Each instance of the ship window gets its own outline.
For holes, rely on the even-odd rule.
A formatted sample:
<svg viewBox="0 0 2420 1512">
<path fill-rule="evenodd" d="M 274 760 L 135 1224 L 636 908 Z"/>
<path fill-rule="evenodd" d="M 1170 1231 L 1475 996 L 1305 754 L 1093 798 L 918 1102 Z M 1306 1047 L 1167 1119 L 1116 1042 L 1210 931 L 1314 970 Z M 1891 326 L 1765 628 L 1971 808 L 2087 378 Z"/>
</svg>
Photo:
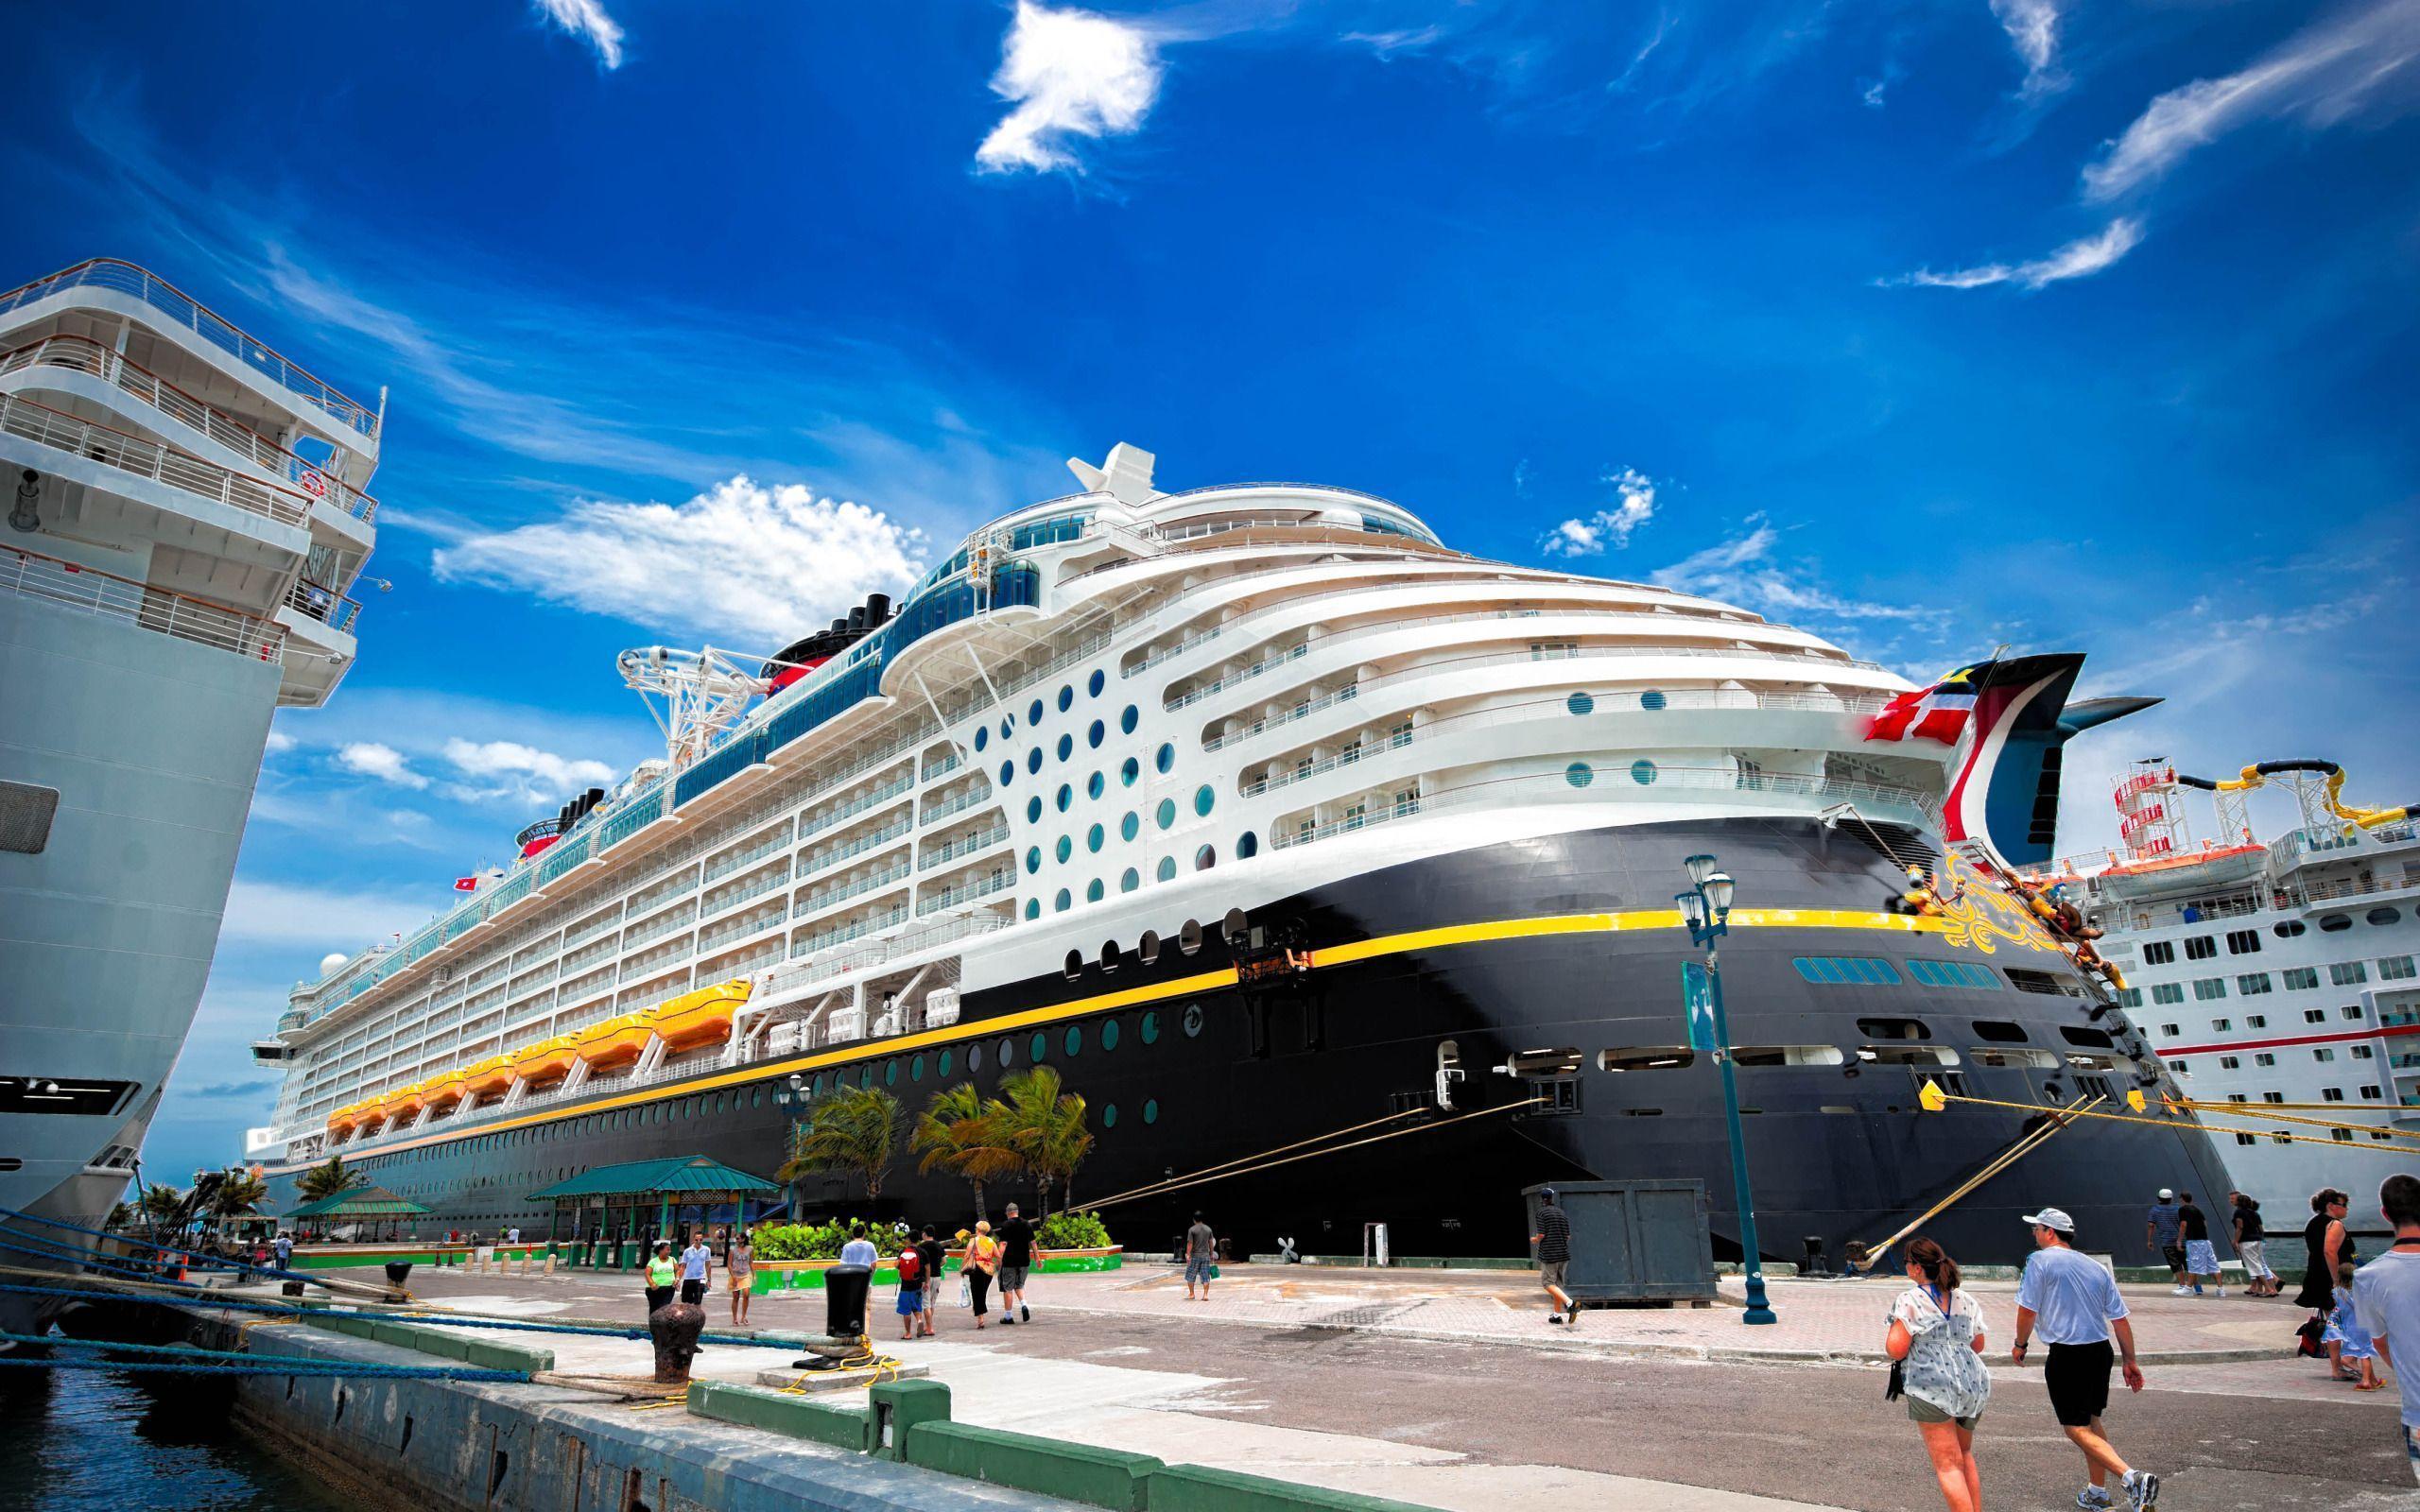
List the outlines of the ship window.
<svg viewBox="0 0 2420 1512">
<path fill-rule="evenodd" d="M 1660 711 L 1666 708 L 1668 700 L 1664 691 L 1651 689 L 1642 692 L 1639 696 L 1638 701 L 1641 708 L 1648 711 Z"/>
<path fill-rule="evenodd" d="M 899 1062 L 895 1057 L 886 1061 L 884 1078 L 886 1085 L 895 1085 L 898 1079 Z"/>
<path fill-rule="evenodd" d="M 983 1052 L 980 1044 L 969 1046 L 966 1053 L 967 1067 L 970 1074 L 979 1072 L 983 1062 Z"/>
<path fill-rule="evenodd" d="M 1139 713 L 1136 705 L 1129 704 L 1121 713 L 1119 723 L 1121 732 L 1132 734 L 1137 728 Z"/>
<path fill-rule="evenodd" d="M 1211 813 L 1215 803 L 1215 793 L 1210 785 L 1204 784 L 1198 788 L 1194 800 L 1194 806 L 1198 816 L 1206 816 Z"/>
<path fill-rule="evenodd" d="M 2014 1022 L 2003 1021 L 1973 1021 L 1972 1027 L 1975 1034 L 1984 1040 L 2006 1043 L 2019 1043 L 2027 1041 L 2030 1037 L 2023 1027 Z"/>
<path fill-rule="evenodd" d="M 1598 1059 L 1599 1070 L 1612 1072 L 1685 1069 L 1693 1064 L 1695 1052 L 1686 1046 L 1657 1046 L 1653 1047 L 1628 1047 L 1600 1050 Z"/>
<path fill-rule="evenodd" d="M 1179 938 L 1180 950 L 1186 955 L 1194 954 L 1201 949 L 1203 939 L 1203 931 L 1198 920 L 1187 919 L 1181 929 Z"/>
<path fill-rule="evenodd" d="M 1098 748 L 1104 742 L 1106 735 L 1106 727 L 1103 721 L 1097 719 L 1090 723 L 1086 735 L 1088 746 L 1092 748 Z"/>
<path fill-rule="evenodd" d="M 1574 788 L 1585 788 L 1593 783 L 1594 772 L 1589 764 L 1582 762 L 1574 762 L 1567 766 L 1564 775 L 1567 783 Z"/>
<path fill-rule="evenodd" d="M 2273 927 L 2273 931 L 2278 937 L 2285 938 L 2295 937 L 2307 933 L 2307 926 L 2300 921 L 2295 920 L 2280 921 Z"/>
<path fill-rule="evenodd" d="M 2026 969 L 2006 968 L 2006 974 L 2011 985 L 2021 991 L 2044 995 L 2083 996 L 2073 978 Z"/>
<path fill-rule="evenodd" d="M 1003 717 L 999 726 L 999 732 L 1003 739 L 1009 738 L 1015 728 L 1015 721 L 1012 713 Z"/>
<path fill-rule="evenodd" d="M 1119 949 L 1115 940 L 1104 940 L 1100 948 L 1099 964 L 1104 971 L 1114 971 L 1118 966 L 1120 957 Z"/>
<path fill-rule="evenodd" d="M 1037 773 L 1045 758 L 1044 749 L 1038 746 L 1028 750 L 1026 765 L 1029 773 Z"/>
<path fill-rule="evenodd" d="M 1098 696 L 1103 692 L 1105 685 L 1105 672 L 1100 669 L 1096 669 L 1090 675 L 1087 684 L 1088 696 Z"/>
<path fill-rule="evenodd" d="M 1156 1043 L 1160 1033 L 1159 1014 L 1155 1010 L 1145 1011 L 1141 1021 L 1140 1036 L 1145 1046 Z"/>
<path fill-rule="evenodd" d="M 2083 1026 L 2062 1025 L 2059 1030 L 2062 1038 L 2071 1044 L 2091 1048 L 2106 1049 L 2114 1046 L 2115 1041 L 2109 1034 L 2100 1029 Z"/>
<path fill-rule="evenodd" d="M 1081 1053 L 1083 1041 L 1081 1025 L 1071 1025 L 1066 1029 L 1063 1039 L 1063 1050 L 1068 1057 L 1075 1057 Z"/>
<path fill-rule="evenodd" d="M 1176 819 L 1177 812 L 1173 800 L 1163 799 L 1155 811 L 1155 817 L 1158 827 L 1164 831 L 1171 828 Z"/>
<path fill-rule="evenodd" d="M 1027 807 L 1028 817 L 1029 823 L 1038 823 L 1042 811 L 1042 800 L 1038 795 L 1029 799 Z"/>
<path fill-rule="evenodd" d="M 1140 821 L 1138 814 L 1130 811 L 1122 817 L 1120 825 L 1120 833 L 1123 839 L 1132 841 L 1138 833 Z"/>
<path fill-rule="evenodd" d="M 1901 981 L 1896 971 L 1886 959 L 1871 957 L 1793 957 L 1793 967 L 1805 980 L 1818 984 L 1895 986 Z"/>
<path fill-rule="evenodd" d="M 2351 921 L 2349 916 L 2339 914 L 2324 916 L 2318 922 L 2319 929 L 2324 933 L 2341 932 L 2349 929 Z"/>
<path fill-rule="evenodd" d="M 1140 963 L 1146 965 L 1155 964 L 1160 954 L 1161 938 L 1155 931 L 1147 930 L 1140 937 L 1137 948 L 1137 955 Z"/>
<path fill-rule="evenodd" d="M 1194 866 L 1196 870 L 1206 870 L 1216 864 L 1216 851 L 1214 846 L 1204 844 L 1198 849 L 1194 857 Z"/>
<path fill-rule="evenodd" d="M 1640 785 L 1650 785 L 1656 780 L 1657 769 L 1653 762 L 1645 759 L 1641 759 L 1634 762 L 1630 769 L 1630 774 L 1634 782 Z"/>
<path fill-rule="evenodd" d="M 1095 823 L 1089 827 L 1086 836 L 1086 844 L 1089 851 L 1097 853 L 1102 849 L 1105 842 L 1105 831 L 1100 824 Z"/>
<path fill-rule="evenodd" d="M 2187 937 L 2185 941 L 2187 959 L 2191 960 L 2202 960 L 2213 958 L 2217 955 L 2217 942 L 2212 936 L 2203 936 Z"/>
<path fill-rule="evenodd" d="M 1028 919 L 1035 919 L 1040 917 L 1041 907 L 1039 898 L 1028 900 L 1025 908 L 1025 917 Z"/>
<path fill-rule="evenodd" d="M 1121 785 L 1132 787 L 1139 777 L 1139 763 L 1135 758 L 1130 757 L 1123 762 L 1120 770 Z"/>
<path fill-rule="evenodd" d="M 1736 1065 L 1742 1067 L 1827 1067 L 1843 1065 L 1846 1059 L 1844 1053 L 1836 1045 L 1821 1044 L 1817 1045 L 1766 1045 L 1734 1046 L 1732 1052 Z"/>
<path fill-rule="evenodd" d="M 1029 846 L 1025 858 L 1026 868 L 1028 874 L 1037 874 L 1041 864 L 1041 851 L 1039 846 Z"/>
<path fill-rule="evenodd" d="M 1239 907 L 1230 909 L 1221 921 L 1221 935 L 1232 946 L 1248 943 L 1249 921 L 1246 913 Z"/>
<path fill-rule="evenodd" d="M 2229 931 L 2225 936 L 2228 949 L 2231 954 L 2257 954 L 2262 948 L 2262 941 L 2257 929 Z"/>
<path fill-rule="evenodd" d="M 1073 735 L 1063 733 L 1059 737 L 1056 747 L 1057 759 L 1063 763 L 1070 758 L 1073 747 Z"/>
<path fill-rule="evenodd" d="M 1032 1035 L 1029 1046 L 1029 1059 L 1036 1064 L 1046 1059 L 1048 1045 L 1046 1032 L 1037 1031 Z"/>
<path fill-rule="evenodd" d="M 1030 701 L 1028 713 L 1028 722 L 1029 726 L 1038 726 L 1045 714 L 1045 705 L 1039 697 Z"/>
<path fill-rule="evenodd" d="M 1257 854 L 1258 843 L 1255 833 L 1251 831 L 1245 831 L 1237 838 L 1235 849 L 1235 853 L 1238 859 L 1249 859 Z"/>
<path fill-rule="evenodd" d="M 945 1049 L 939 1054 L 936 1068 L 937 1078 L 945 1079 L 952 1074 L 954 1067 L 954 1056 L 952 1051 Z"/>
<path fill-rule="evenodd" d="M 1152 1125 L 1156 1123 L 1159 1115 L 1159 1105 L 1155 1099 L 1147 1099 L 1143 1110 L 1143 1119 L 1146 1125 Z"/>
<path fill-rule="evenodd" d="M 1073 801 L 1073 790 L 1071 784 L 1062 783 L 1056 793 L 1055 800 L 1057 809 L 1063 813 L 1068 811 Z"/>
<path fill-rule="evenodd" d="M 1063 887 L 1058 890 L 1054 899 L 1054 912 L 1063 912 L 1072 906 L 1072 895 L 1069 889 Z"/>
<path fill-rule="evenodd" d="M 1105 894 L 1105 884 L 1101 879 L 1095 878 L 1088 883 L 1085 894 L 1087 902 L 1096 902 L 1101 901 Z"/>
<path fill-rule="evenodd" d="M 1977 963 L 1923 959 L 1910 959 L 1906 962 L 1910 972 L 1920 985 L 1944 988 L 1988 989 L 1996 988 L 1999 981 L 1990 967 Z"/>
<path fill-rule="evenodd" d="M 1102 1022 L 1099 1032 L 1100 1046 L 1104 1052 L 1113 1051 L 1116 1048 L 1121 1034 L 1119 1021 L 1112 1017 Z"/>
<path fill-rule="evenodd" d="M 1101 771 L 1096 770 L 1089 774 L 1087 782 L 1087 797 L 1096 799 L 1100 798 L 1105 790 L 1105 778 Z"/>
<path fill-rule="evenodd" d="M 1012 761 L 1004 761 L 999 770 L 999 785 L 1004 788 L 1010 785 L 1012 782 L 1014 771 L 1014 765 Z"/>
<path fill-rule="evenodd" d="M 2398 922 L 2400 919 L 2399 910 L 2391 906 L 2380 906 L 2368 911 L 2365 917 L 2367 923 L 2376 926 L 2388 926 Z"/>
<path fill-rule="evenodd" d="M 1932 1039 L 1929 1028 L 1919 1020 L 1897 1018 L 1866 1018 L 1857 1021 L 1860 1034 L 1875 1040 L 1923 1040 Z"/>
<path fill-rule="evenodd" d="M 998 1043 L 996 1050 L 997 1064 L 1005 1072 L 1014 1064 L 1014 1045 L 1012 1040 L 1003 1039 Z"/>
<path fill-rule="evenodd" d="M 1163 883 L 1173 880 L 1176 874 L 1176 864 L 1172 855 L 1161 859 L 1155 869 L 1156 880 Z"/>
<path fill-rule="evenodd" d="M 1165 774 L 1172 769 L 1175 758 L 1175 750 L 1172 743 L 1164 743 L 1155 754 L 1155 766 L 1160 773 Z"/>
<path fill-rule="evenodd" d="M 1057 703 L 1058 709 L 1063 713 L 1071 709 L 1075 695 L 1072 686 L 1063 684 L 1058 695 Z"/>
<path fill-rule="evenodd" d="M 988 744 L 989 730 L 987 727 L 977 727 L 974 737 L 974 749 L 978 753 L 982 752 Z"/>
<path fill-rule="evenodd" d="M 1068 861 L 1072 855 L 1073 842 L 1070 836 L 1063 834 L 1057 838 L 1054 847 L 1054 853 L 1057 861 L 1063 864 Z"/>
<path fill-rule="evenodd" d="M 1186 1038 L 1198 1038 L 1203 1026 L 1205 1016 L 1200 1003 L 1187 1004 L 1180 1022 Z"/>
<path fill-rule="evenodd" d="M 1140 874 L 1134 868 L 1128 868 L 1122 872 L 1119 885 L 1121 892 L 1132 892 L 1140 886 Z"/>
<path fill-rule="evenodd" d="M 1080 951 L 1071 949 L 1066 953 L 1063 965 L 1063 975 L 1072 981 L 1080 975 L 1084 963 Z"/>
<path fill-rule="evenodd" d="M 1584 691 L 1575 691 L 1568 695 L 1565 701 L 1568 712 L 1574 715 L 1585 715 L 1594 712 L 1595 700 L 1592 695 Z"/>
<path fill-rule="evenodd" d="M 1945 1047 L 1898 1043 L 1886 1044 L 1868 1044 L 1858 1047 L 1858 1059 L 1870 1064 L 1928 1066 L 1957 1066 L 1960 1062 L 1956 1053 Z"/>
</svg>

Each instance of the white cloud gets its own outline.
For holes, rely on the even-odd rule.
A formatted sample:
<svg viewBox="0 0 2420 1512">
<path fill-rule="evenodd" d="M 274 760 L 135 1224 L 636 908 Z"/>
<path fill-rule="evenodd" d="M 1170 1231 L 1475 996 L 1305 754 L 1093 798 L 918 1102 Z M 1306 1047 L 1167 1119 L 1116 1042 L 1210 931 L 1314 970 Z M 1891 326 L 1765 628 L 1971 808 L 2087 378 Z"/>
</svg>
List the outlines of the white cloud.
<svg viewBox="0 0 2420 1512">
<path fill-rule="evenodd" d="M 609 785 L 615 775 L 614 767 L 594 760 L 569 759 L 516 742 L 499 740 L 480 743 L 456 738 L 445 742 L 444 757 L 472 781 L 458 791 L 459 796 L 482 799 L 509 799 L 537 803 L 559 803 L 585 787 Z"/>
<path fill-rule="evenodd" d="M 423 923 L 433 913 L 432 902 L 381 894 L 352 893 L 238 879 L 231 886 L 220 933 L 221 941 L 354 952 Z"/>
<path fill-rule="evenodd" d="M 429 778 L 412 769 L 404 754 L 389 746 L 377 742 L 356 742 L 340 747 L 337 758 L 338 765 L 348 770 L 416 791 L 429 787 Z"/>
<path fill-rule="evenodd" d="M 2100 233 L 2065 244 L 2043 258 L 2017 264 L 1993 263 L 1946 272 L 1925 269 L 1876 281 L 1883 285 L 1923 286 L 1965 289 L 2012 283 L 2035 291 L 2052 283 L 2090 276 L 2112 266 L 2141 242 L 2144 232 L 2141 220 L 2134 217 L 2118 217 Z"/>
<path fill-rule="evenodd" d="M 1151 36 L 1136 26 L 1080 9 L 1049 9 L 1029 0 L 1018 0 L 992 89 L 1016 106 L 979 145 L 976 156 L 980 167 L 994 172 L 1082 170 L 1067 144 L 1070 138 L 1124 135 L 1137 130 L 1156 99 L 1162 70 Z"/>
<path fill-rule="evenodd" d="M 623 29 L 608 15 L 600 0 L 531 0 L 538 11 L 561 29 L 590 43 L 605 68 L 612 70 L 621 66 Z"/>
<path fill-rule="evenodd" d="M 866 507 L 820 497 L 803 483 L 766 487 L 741 474 L 679 505 L 580 501 L 559 517 L 496 532 L 468 534 L 433 554 L 440 579 L 478 582 L 655 628 L 717 640 L 738 639 L 769 653 L 845 610 L 871 590 L 899 591 L 919 576 L 920 534 Z"/>
<path fill-rule="evenodd" d="M 1631 535 L 1655 514 L 1658 489 L 1652 479 L 1634 469 L 1624 468 L 1609 473 L 1600 480 L 1616 489 L 1616 502 L 1613 507 L 1560 522 L 1540 542 L 1540 551 L 1547 556 L 1587 556 L 1628 547 Z M 1516 488 L 1527 482 L 1516 474 Z"/>
<path fill-rule="evenodd" d="M 2420 92 L 2420 0 L 2384 0 L 2345 11 L 2296 33 L 2249 67 L 2220 78 L 2200 79 L 2158 95 L 2083 175 L 2087 198 L 2111 199 L 2160 176 L 2192 151 L 2251 122 L 2288 116 L 2318 129 L 2366 112 L 2408 110 Z"/>
<path fill-rule="evenodd" d="M 1991 0 L 1991 8 L 2028 70 L 2021 93 L 2028 97 L 2037 97 L 2063 88 L 2067 80 L 2056 66 L 2057 30 L 2061 16 L 2057 0 Z"/>
<path fill-rule="evenodd" d="M 1889 79 L 1876 79 L 1868 85 L 1860 96 L 1863 104 L 1870 109 L 1883 109 L 1886 104 L 1886 92 Z"/>
<path fill-rule="evenodd" d="M 282 731 L 272 729 L 267 735 L 265 749 L 268 754 L 272 755 L 281 754 L 294 749 L 299 744 L 294 737 Z"/>
<path fill-rule="evenodd" d="M 1936 618 L 1935 611 L 1919 606 L 1888 604 L 1845 598 L 1812 582 L 1801 572 L 1773 559 L 1780 534 L 1761 513 L 1748 518 L 1746 532 L 1709 546 L 1649 575 L 1651 582 L 1736 606 L 1769 612 L 1793 613 L 1844 621 L 1910 621 Z"/>
</svg>

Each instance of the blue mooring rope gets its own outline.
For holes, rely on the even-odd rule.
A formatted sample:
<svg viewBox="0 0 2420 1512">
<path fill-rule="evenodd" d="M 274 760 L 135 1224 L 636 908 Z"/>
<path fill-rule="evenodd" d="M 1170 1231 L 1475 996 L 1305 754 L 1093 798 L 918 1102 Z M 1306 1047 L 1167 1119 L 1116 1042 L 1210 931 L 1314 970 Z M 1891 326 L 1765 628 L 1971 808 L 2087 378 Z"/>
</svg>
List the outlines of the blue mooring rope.
<svg viewBox="0 0 2420 1512">
<path fill-rule="evenodd" d="M 188 1248 L 166 1246 L 123 1234 L 115 1234 L 11 1209 L 0 1208 L 0 1218 L 13 1218 L 86 1235 L 141 1246 L 162 1254 L 185 1257 L 183 1263 L 187 1266 L 245 1271 L 268 1276 L 273 1279 L 309 1280 L 309 1277 L 302 1273 L 271 1266 L 262 1266 L 242 1261 L 205 1255 Z"/>
<path fill-rule="evenodd" d="M 162 1297 L 127 1294 L 0 1283 L 0 1293 L 69 1297 L 86 1299 L 234 1310 L 289 1315 L 298 1322 L 312 1318 L 357 1318 L 378 1321 L 642 1339 L 651 1337 L 647 1328 L 518 1322 L 456 1314 L 379 1313 L 349 1309 L 300 1308 L 291 1305 L 239 1301 L 209 1296 Z M 796 1346 L 745 1335 L 707 1332 L 700 1334 L 699 1342 L 796 1351 Z"/>
<path fill-rule="evenodd" d="M 219 1377 L 272 1375 L 293 1378 L 354 1378 L 415 1379 L 527 1383 L 531 1378 L 530 1372 L 465 1367 L 400 1366 L 366 1363 L 354 1364 L 318 1362 L 307 1366 L 269 1363 L 232 1365 L 112 1361 L 56 1357 L 37 1359 L 0 1355 L 0 1368 L 81 1369 L 179 1374 Z"/>
</svg>

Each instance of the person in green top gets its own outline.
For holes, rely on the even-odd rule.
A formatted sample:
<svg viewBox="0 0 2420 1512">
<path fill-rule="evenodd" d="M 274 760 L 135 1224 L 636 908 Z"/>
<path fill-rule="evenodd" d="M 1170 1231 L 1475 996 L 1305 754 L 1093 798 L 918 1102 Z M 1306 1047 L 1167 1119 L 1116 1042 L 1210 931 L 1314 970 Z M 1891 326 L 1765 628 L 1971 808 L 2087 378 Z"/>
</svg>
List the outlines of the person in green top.
<svg viewBox="0 0 2420 1512">
<path fill-rule="evenodd" d="M 645 1290 L 648 1315 L 672 1301 L 675 1293 L 678 1267 L 672 1256 L 669 1240 L 657 1240 L 645 1270 Z"/>
</svg>

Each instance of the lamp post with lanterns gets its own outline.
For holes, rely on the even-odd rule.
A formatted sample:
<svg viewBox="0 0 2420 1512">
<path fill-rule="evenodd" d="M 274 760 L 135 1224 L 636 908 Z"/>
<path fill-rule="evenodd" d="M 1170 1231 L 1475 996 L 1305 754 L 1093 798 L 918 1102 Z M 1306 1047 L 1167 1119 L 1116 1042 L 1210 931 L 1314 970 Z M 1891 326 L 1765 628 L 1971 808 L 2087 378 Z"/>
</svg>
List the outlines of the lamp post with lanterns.
<svg viewBox="0 0 2420 1512">
<path fill-rule="evenodd" d="M 1685 859 L 1690 889 L 1675 896 L 1694 946 L 1705 951 L 1705 974 L 1710 1052 L 1720 1068 L 1740 1230 L 1747 1305 L 1742 1321 L 1752 1325 L 1776 1323 L 1777 1317 L 1767 1298 L 1756 1234 L 1754 1205 L 1720 971 L 1718 940 L 1725 934 L 1736 890 L 1736 881 L 1720 869 L 1713 854 L 1697 854 Z"/>
<path fill-rule="evenodd" d="M 804 1076 L 794 1074 L 774 1087 L 773 1100 L 786 1115 L 785 1136 L 782 1156 L 784 1163 L 787 1163 L 796 1154 L 798 1125 L 814 1099 L 809 1084 Z M 801 1222 L 799 1183 L 794 1180 L 789 1185 L 789 1222 Z"/>
</svg>

